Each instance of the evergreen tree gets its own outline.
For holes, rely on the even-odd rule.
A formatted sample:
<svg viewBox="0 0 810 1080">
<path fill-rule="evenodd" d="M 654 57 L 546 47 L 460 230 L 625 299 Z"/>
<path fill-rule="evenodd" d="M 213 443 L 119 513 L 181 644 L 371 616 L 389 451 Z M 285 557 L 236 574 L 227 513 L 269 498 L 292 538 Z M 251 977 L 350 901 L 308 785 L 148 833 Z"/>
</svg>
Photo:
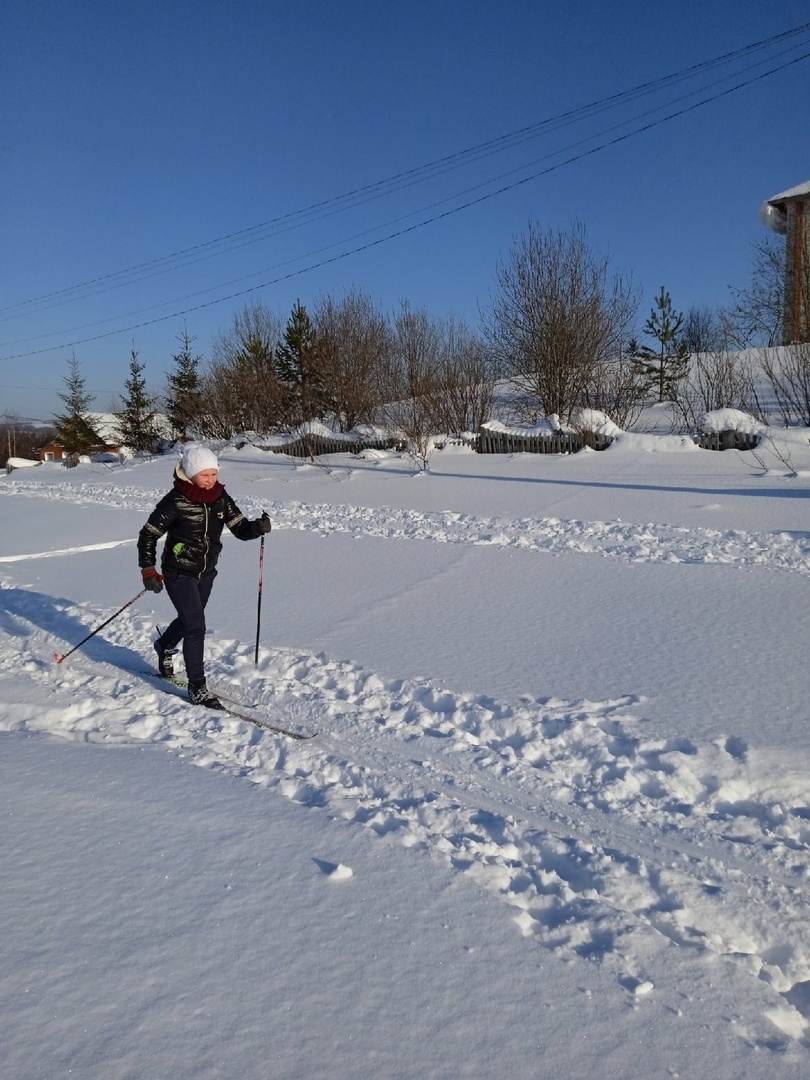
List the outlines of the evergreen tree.
<svg viewBox="0 0 810 1080">
<path fill-rule="evenodd" d="M 147 393 L 143 367 L 138 358 L 138 352 L 133 346 L 130 353 L 129 377 L 125 385 L 126 394 L 123 399 L 123 408 L 115 413 L 118 423 L 118 435 L 123 444 L 140 453 L 154 453 L 157 437 L 155 419 L 154 398 Z"/>
<path fill-rule="evenodd" d="M 233 355 L 234 364 L 237 370 L 242 370 L 259 378 L 272 379 L 277 376 L 275 356 L 274 351 L 259 333 L 251 332 L 245 337 L 240 346 Z"/>
<path fill-rule="evenodd" d="M 644 334 L 655 342 L 654 346 L 642 345 L 636 352 L 634 363 L 649 387 L 657 392 L 657 401 L 674 400 L 677 396 L 678 383 L 687 375 L 689 356 L 688 347 L 682 337 L 684 318 L 683 314 L 674 310 L 670 295 L 662 285 L 644 329 Z"/>
<path fill-rule="evenodd" d="M 192 353 L 193 339 L 185 327 L 183 334 L 179 335 L 180 351 L 172 355 L 174 370 L 167 375 L 166 413 L 174 436 L 183 440 L 189 438 L 189 430 L 199 419 L 202 409 L 202 389 L 199 368 L 201 357 Z"/>
<path fill-rule="evenodd" d="M 58 396 L 65 406 L 65 411 L 55 416 L 59 440 L 68 454 L 85 454 L 100 441 L 88 416 L 89 407 L 94 399 L 94 395 L 89 394 L 77 360 L 74 353 L 68 363 L 69 374 L 64 377 L 66 392 L 59 392 Z"/>
<path fill-rule="evenodd" d="M 322 418 L 329 408 L 324 383 L 315 331 L 309 316 L 300 301 L 296 301 L 286 327 L 283 339 L 276 348 L 275 357 L 277 377 L 285 393 L 289 418 L 292 423 L 300 424 L 316 418 Z"/>
</svg>

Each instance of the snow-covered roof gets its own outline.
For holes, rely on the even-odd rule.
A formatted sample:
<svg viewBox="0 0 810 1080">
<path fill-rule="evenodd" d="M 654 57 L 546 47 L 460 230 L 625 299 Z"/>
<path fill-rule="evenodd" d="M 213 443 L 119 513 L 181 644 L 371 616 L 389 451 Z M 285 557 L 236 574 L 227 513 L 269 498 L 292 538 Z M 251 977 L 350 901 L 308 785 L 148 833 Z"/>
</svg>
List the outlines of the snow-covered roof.
<svg viewBox="0 0 810 1080">
<path fill-rule="evenodd" d="M 108 443 L 117 443 L 119 439 L 119 419 L 114 413 L 88 412 L 87 417 L 94 430 L 102 440 Z M 158 434 L 165 438 L 169 438 L 171 434 L 170 425 L 167 418 L 159 413 L 154 416 L 153 421 Z"/>
<path fill-rule="evenodd" d="M 780 203 L 794 198 L 798 198 L 804 196 L 810 196 L 810 180 L 805 182 L 772 197 L 766 201 L 770 205 Z"/>
<path fill-rule="evenodd" d="M 116 417 L 113 413 L 89 412 L 87 418 L 98 436 L 105 442 L 110 443 L 117 442 L 119 437 L 117 431 L 118 422 Z"/>
</svg>

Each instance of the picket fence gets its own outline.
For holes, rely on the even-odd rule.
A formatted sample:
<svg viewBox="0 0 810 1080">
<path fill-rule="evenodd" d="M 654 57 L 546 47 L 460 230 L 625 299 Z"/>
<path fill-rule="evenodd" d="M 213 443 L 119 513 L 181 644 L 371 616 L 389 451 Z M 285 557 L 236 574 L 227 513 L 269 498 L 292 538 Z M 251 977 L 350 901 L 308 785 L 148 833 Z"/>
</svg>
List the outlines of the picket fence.
<svg viewBox="0 0 810 1080">
<path fill-rule="evenodd" d="M 742 451 L 752 450 L 757 447 L 760 441 L 760 435 L 755 433 L 739 432 L 735 430 L 729 430 L 720 432 L 700 433 L 694 436 L 694 442 L 701 448 L 716 451 L 722 451 L 730 449 Z"/>
<path fill-rule="evenodd" d="M 491 430 L 482 426 L 476 436 L 463 440 L 480 454 L 495 454 L 531 453 L 540 454 L 574 454 L 587 446 L 598 451 L 607 449 L 613 441 L 612 436 L 589 432 L 577 433 L 560 431 L 546 433 Z M 400 438 L 350 440 L 313 433 L 306 436 L 299 436 L 286 442 L 260 445 L 262 450 L 302 458 L 341 453 L 359 454 L 366 450 L 391 450 L 402 453 L 406 448 L 406 442 Z M 760 441 L 760 435 L 734 431 L 721 431 L 693 435 L 694 442 L 703 449 L 718 451 L 733 449 L 744 451 L 754 449 Z"/>
<path fill-rule="evenodd" d="M 348 440 L 344 438 L 332 438 L 316 433 L 300 436 L 283 443 L 261 445 L 261 449 L 275 453 L 286 454 L 293 457 L 307 458 L 339 453 L 358 454 L 366 450 L 386 450 L 403 451 L 407 444 L 401 439 L 394 438 L 380 439 L 364 439 Z"/>
<path fill-rule="evenodd" d="M 558 432 L 544 434 L 495 431 L 482 427 L 479 432 L 475 448 L 479 453 L 494 454 L 529 453 L 552 454 L 568 454 L 575 453 L 587 446 L 598 451 L 607 449 L 613 441 L 612 436 L 586 432 L 582 433 Z M 716 451 L 732 449 L 742 451 L 753 450 L 759 443 L 761 437 L 757 434 L 731 430 L 725 431 L 695 434 L 692 439 L 700 448 Z"/>
<path fill-rule="evenodd" d="M 570 454 L 575 453 L 587 446 L 597 450 L 604 450 L 613 442 L 613 437 L 587 432 L 581 434 L 559 431 L 540 434 L 536 432 L 527 433 L 500 431 L 482 427 L 479 431 L 476 449 L 478 453 L 487 454 L 536 453 L 541 454 Z"/>
</svg>

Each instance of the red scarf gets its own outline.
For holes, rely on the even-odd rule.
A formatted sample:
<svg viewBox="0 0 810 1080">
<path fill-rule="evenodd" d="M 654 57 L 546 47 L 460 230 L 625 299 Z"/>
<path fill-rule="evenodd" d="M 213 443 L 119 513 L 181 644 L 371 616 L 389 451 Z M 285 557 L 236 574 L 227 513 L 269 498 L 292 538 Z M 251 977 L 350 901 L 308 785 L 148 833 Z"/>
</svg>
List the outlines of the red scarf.
<svg viewBox="0 0 810 1080">
<path fill-rule="evenodd" d="M 195 503 L 210 504 L 214 503 L 225 491 L 224 487 L 218 480 L 211 489 L 204 489 L 196 485 L 192 482 L 175 477 L 174 488 L 190 501 Z"/>
</svg>

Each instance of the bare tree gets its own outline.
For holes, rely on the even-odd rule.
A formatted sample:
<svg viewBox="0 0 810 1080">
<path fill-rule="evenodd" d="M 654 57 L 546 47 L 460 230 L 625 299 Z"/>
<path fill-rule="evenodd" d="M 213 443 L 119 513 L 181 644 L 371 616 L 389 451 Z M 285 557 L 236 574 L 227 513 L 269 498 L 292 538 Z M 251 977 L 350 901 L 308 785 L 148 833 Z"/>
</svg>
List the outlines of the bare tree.
<svg viewBox="0 0 810 1080">
<path fill-rule="evenodd" d="M 699 429 L 703 415 L 713 411 L 729 408 L 760 416 L 756 393 L 756 366 L 750 354 L 723 350 L 691 354 L 686 375 L 679 385 L 675 403 L 676 409 L 687 429 L 694 431 Z"/>
<path fill-rule="evenodd" d="M 4 466 L 9 458 L 18 456 L 17 452 L 18 436 L 20 429 L 19 419 L 15 414 L 6 413 L 0 424 L 0 467 Z"/>
<path fill-rule="evenodd" d="M 260 388 L 245 386 L 250 380 L 240 380 L 238 373 L 231 367 L 213 361 L 209 369 L 201 376 L 199 393 L 200 409 L 196 426 L 201 438 L 226 440 L 239 433 L 250 432 L 266 433 L 267 429 L 253 407 Z M 246 391 L 243 395 L 243 385 Z"/>
<path fill-rule="evenodd" d="M 689 354 L 716 352 L 725 349 L 728 344 L 722 320 L 719 313 L 706 306 L 693 306 L 686 312 L 681 332 L 681 340 Z"/>
<path fill-rule="evenodd" d="M 315 310 L 313 320 L 318 339 L 321 364 L 326 391 L 333 404 L 334 412 L 340 432 L 351 431 L 358 423 L 369 422 L 379 401 L 378 393 L 380 371 L 386 363 L 391 351 L 392 332 L 389 321 L 365 292 L 352 288 L 339 301 L 330 296 L 322 297 Z"/>
<path fill-rule="evenodd" d="M 56 429 L 52 427 L 39 426 L 29 421 L 21 421 L 19 417 L 12 413 L 5 413 L 0 421 L 0 468 L 4 467 L 9 458 L 16 457 L 35 460 L 38 456 L 40 447 L 53 440 L 56 434 Z"/>
<path fill-rule="evenodd" d="M 582 406 L 605 413 L 621 429 L 628 430 L 641 414 L 647 395 L 647 382 L 630 357 L 619 356 L 601 359 L 595 366 L 592 377 L 583 394 Z"/>
<path fill-rule="evenodd" d="M 275 348 L 282 331 L 281 321 L 262 304 L 258 303 L 244 308 L 234 316 L 231 326 L 214 341 L 212 363 L 201 381 L 202 415 L 200 419 L 201 433 L 209 437 L 227 438 L 238 432 L 250 431 L 265 434 L 277 427 L 284 419 L 284 397 L 277 375 L 275 361 Z"/>
<path fill-rule="evenodd" d="M 627 338 L 640 301 L 630 281 L 619 275 L 608 276 L 608 259 L 591 252 L 583 225 L 577 223 L 571 232 L 546 232 L 531 222 L 527 233 L 514 242 L 509 256 L 498 264 L 496 275 L 496 293 L 484 321 L 485 338 L 496 361 L 533 403 L 535 414 L 556 415 L 569 422 L 573 411 L 583 403 L 587 387 L 593 383 L 599 364 L 621 354 L 621 342 Z"/>
<path fill-rule="evenodd" d="M 810 343 L 790 345 L 775 349 L 763 349 L 756 351 L 760 365 L 771 387 L 785 426 L 797 422 L 805 426 L 810 426 Z"/>
<path fill-rule="evenodd" d="M 726 330 L 732 344 L 741 349 L 752 347 L 773 347 L 782 342 L 785 297 L 784 288 L 784 273 L 785 247 L 784 238 L 770 234 L 755 245 L 750 284 L 741 288 L 730 286 L 734 302 L 723 313 Z"/>
<path fill-rule="evenodd" d="M 439 374 L 435 404 L 436 431 L 458 434 L 477 431 L 491 416 L 496 380 L 496 367 L 482 340 L 462 321 L 457 321 L 451 317 L 441 327 Z"/>
<path fill-rule="evenodd" d="M 422 309 L 413 309 L 404 300 L 393 322 L 392 348 L 382 371 L 380 412 L 386 425 L 396 431 L 401 431 L 407 440 L 410 454 L 420 469 L 427 470 L 434 445 L 433 437 L 436 432 L 437 398 L 441 382 L 441 361 L 442 343 L 440 326 Z"/>
</svg>

